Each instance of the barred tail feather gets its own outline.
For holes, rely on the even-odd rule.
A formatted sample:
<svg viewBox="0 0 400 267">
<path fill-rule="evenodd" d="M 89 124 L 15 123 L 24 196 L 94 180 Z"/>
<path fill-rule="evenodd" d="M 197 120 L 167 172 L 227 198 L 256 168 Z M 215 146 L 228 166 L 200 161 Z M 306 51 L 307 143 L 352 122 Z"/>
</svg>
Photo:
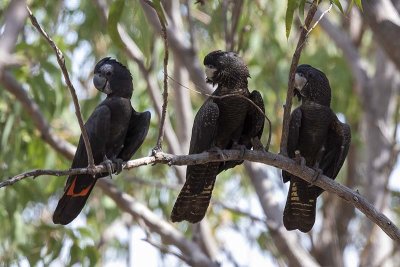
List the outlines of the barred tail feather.
<svg viewBox="0 0 400 267">
<path fill-rule="evenodd" d="M 211 164 L 188 166 L 187 175 L 187 179 L 176 201 L 171 214 L 171 218 L 172 222 L 179 222 L 185 220 L 194 223 L 201 221 L 204 217 L 208 208 L 210 201 L 216 178 L 218 172 L 219 164 Z"/>
<path fill-rule="evenodd" d="M 303 232 L 309 232 L 312 228 L 315 222 L 316 206 L 317 195 L 309 188 L 309 184 L 299 178 L 291 178 L 290 186 L 284 211 L 283 220 L 284 225 L 287 230 L 295 230 L 297 229 Z"/>
</svg>

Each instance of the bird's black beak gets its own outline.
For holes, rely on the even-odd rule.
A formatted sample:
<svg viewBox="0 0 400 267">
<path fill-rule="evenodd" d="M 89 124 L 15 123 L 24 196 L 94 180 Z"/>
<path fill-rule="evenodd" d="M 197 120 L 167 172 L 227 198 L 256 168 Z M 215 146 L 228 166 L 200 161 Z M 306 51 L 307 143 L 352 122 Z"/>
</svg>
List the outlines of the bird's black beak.
<svg viewBox="0 0 400 267">
<path fill-rule="evenodd" d="M 106 93 L 107 94 L 111 93 L 111 89 L 108 80 L 103 75 L 99 73 L 95 73 L 94 75 L 93 82 L 95 87 L 102 92 Z"/>
<path fill-rule="evenodd" d="M 298 101 L 301 101 L 302 96 L 301 95 L 300 91 L 296 88 L 295 87 L 293 92 L 295 97 L 297 97 Z"/>
</svg>

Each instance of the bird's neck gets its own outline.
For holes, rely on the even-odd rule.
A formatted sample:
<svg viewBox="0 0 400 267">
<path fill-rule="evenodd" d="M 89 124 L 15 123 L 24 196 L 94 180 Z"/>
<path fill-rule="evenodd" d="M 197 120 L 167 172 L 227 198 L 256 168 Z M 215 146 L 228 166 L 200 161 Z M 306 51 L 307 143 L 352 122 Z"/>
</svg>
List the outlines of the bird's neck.
<svg viewBox="0 0 400 267">
<path fill-rule="evenodd" d="M 230 94 L 234 94 L 245 95 L 245 96 L 249 95 L 249 92 L 247 88 L 247 85 L 242 87 L 238 86 L 232 87 L 225 86 L 223 85 L 219 85 L 217 89 L 215 90 L 214 95 L 219 96 L 227 95 Z"/>
<path fill-rule="evenodd" d="M 330 107 L 330 104 L 328 103 L 320 103 L 313 100 L 306 99 L 302 99 L 302 105 L 307 106 L 311 106 L 320 107 L 324 106 L 325 107 Z"/>
</svg>

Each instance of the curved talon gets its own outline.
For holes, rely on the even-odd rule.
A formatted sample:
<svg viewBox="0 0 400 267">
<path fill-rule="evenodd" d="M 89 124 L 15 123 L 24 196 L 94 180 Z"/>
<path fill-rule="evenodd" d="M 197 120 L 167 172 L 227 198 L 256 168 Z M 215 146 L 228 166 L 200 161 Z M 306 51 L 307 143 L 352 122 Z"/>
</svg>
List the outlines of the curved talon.
<svg viewBox="0 0 400 267">
<path fill-rule="evenodd" d="M 299 150 L 296 150 L 295 153 L 295 159 L 296 163 L 302 167 L 304 167 L 306 164 L 305 158 L 301 156 L 301 154 Z"/>
<path fill-rule="evenodd" d="M 219 147 L 215 146 L 214 146 L 207 151 L 210 152 L 218 153 L 223 160 L 224 164 L 225 163 L 227 159 L 225 155 Z"/>
<path fill-rule="evenodd" d="M 243 158 L 246 150 L 247 149 L 245 145 L 238 144 L 237 142 L 234 142 L 231 148 L 231 149 L 236 150 L 240 150 L 240 158 Z"/>
<path fill-rule="evenodd" d="M 116 165 L 116 169 L 115 171 L 117 175 L 122 172 L 123 166 L 123 160 L 119 158 L 117 158 L 113 160 L 113 163 L 117 164 Z"/>
<path fill-rule="evenodd" d="M 111 179 L 112 179 L 113 167 L 113 162 L 110 160 L 105 156 L 104 157 L 104 161 L 100 164 L 104 166 L 105 166 L 108 172 Z"/>
<path fill-rule="evenodd" d="M 317 168 L 313 169 L 315 170 L 315 172 L 310 183 L 309 187 L 314 185 L 316 181 L 320 178 L 323 173 L 323 171 L 321 169 Z"/>
</svg>

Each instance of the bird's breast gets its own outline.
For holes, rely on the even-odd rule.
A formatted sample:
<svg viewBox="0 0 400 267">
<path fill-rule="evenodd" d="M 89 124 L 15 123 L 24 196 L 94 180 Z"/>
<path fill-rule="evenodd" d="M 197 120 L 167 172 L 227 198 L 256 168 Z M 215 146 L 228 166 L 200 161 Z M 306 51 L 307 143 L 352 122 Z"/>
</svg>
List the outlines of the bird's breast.
<svg viewBox="0 0 400 267">
<path fill-rule="evenodd" d="M 316 153 L 320 150 L 325 143 L 330 125 L 334 117 L 332 110 L 328 107 L 324 106 L 301 106 L 302 114 L 302 118 L 300 131 L 299 136 L 298 148 L 300 151 L 302 156 L 306 158 L 313 158 Z"/>
<path fill-rule="evenodd" d="M 218 142 L 222 146 L 227 143 L 231 140 L 238 140 L 240 137 L 249 106 L 249 102 L 242 98 L 238 97 L 228 97 L 224 98 L 217 102 L 220 114 L 219 113 L 218 126 L 218 132 L 217 136 Z"/>
</svg>

